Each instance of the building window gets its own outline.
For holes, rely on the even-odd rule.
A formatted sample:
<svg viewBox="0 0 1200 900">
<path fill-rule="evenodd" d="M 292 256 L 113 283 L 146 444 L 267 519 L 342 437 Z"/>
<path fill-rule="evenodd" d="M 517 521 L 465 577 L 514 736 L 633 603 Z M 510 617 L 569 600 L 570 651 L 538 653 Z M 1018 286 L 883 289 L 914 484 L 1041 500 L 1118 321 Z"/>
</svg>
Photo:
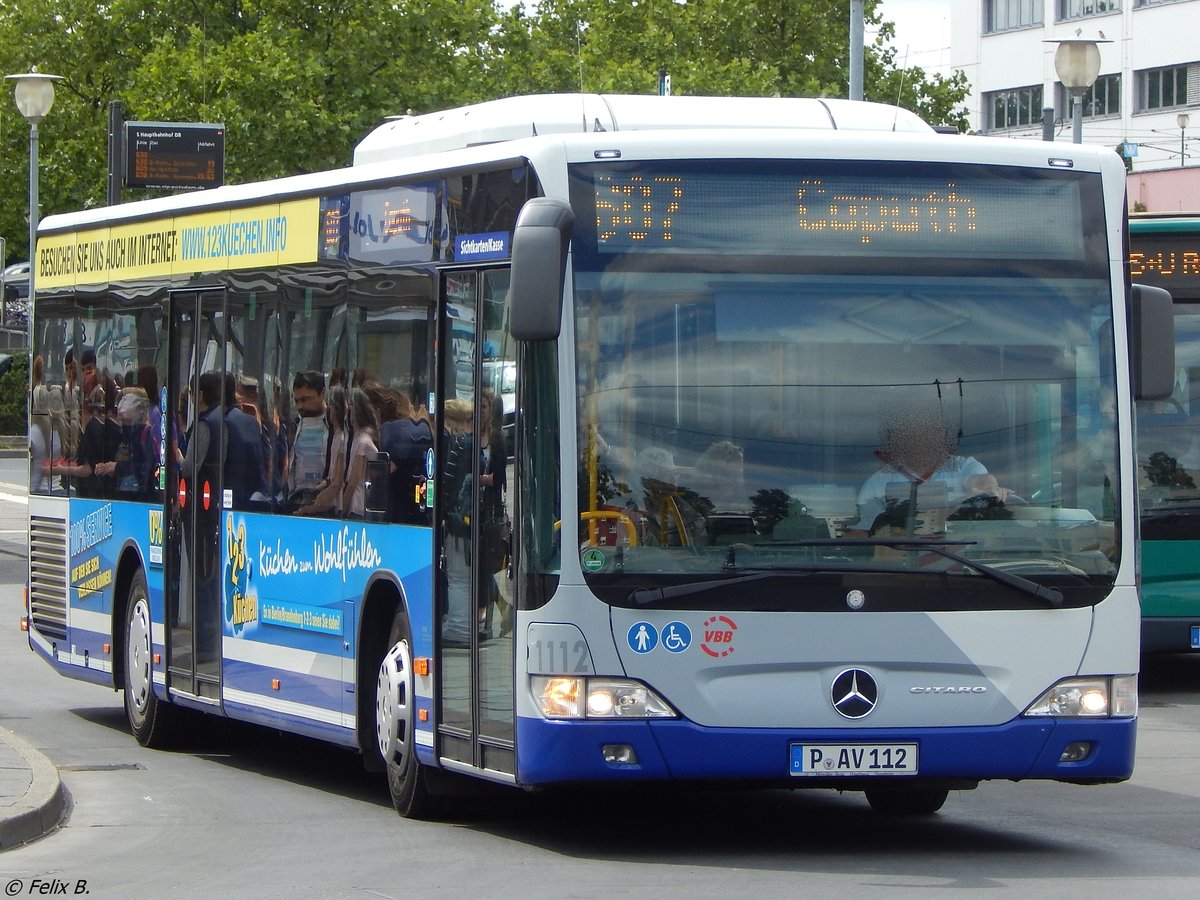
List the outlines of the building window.
<svg viewBox="0 0 1200 900">
<path fill-rule="evenodd" d="M 1187 105 L 1188 99 L 1188 65 L 1142 71 L 1137 73 L 1138 85 L 1138 111 L 1150 111 Z"/>
<path fill-rule="evenodd" d="M 984 21 L 986 33 L 995 32 L 1043 24 L 1043 0 L 984 0 Z M 1086 2 L 1116 2 L 1116 0 L 1086 0 Z"/>
<path fill-rule="evenodd" d="M 1120 0 L 1057 0 L 1058 21 L 1082 18 L 1120 11 Z"/>
<path fill-rule="evenodd" d="M 988 130 L 996 130 L 1032 126 L 1041 122 L 1043 103 L 1043 87 L 1039 85 L 985 94 L 985 107 L 988 112 Z"/>
<path fill-rule="evenodd" d="M 1083 118 L 1113 116 L 1119 115 L 1121 111 L 1121 74 L 1099 76 L 1095 83 L 1082 95 L 1082 114 Z M 1065 110 L 1065 115 L 1070 116 L 1073 112 L 1070 103 L 1070 93 L 1059 84 L 1060 109 Z"/>
</svg>

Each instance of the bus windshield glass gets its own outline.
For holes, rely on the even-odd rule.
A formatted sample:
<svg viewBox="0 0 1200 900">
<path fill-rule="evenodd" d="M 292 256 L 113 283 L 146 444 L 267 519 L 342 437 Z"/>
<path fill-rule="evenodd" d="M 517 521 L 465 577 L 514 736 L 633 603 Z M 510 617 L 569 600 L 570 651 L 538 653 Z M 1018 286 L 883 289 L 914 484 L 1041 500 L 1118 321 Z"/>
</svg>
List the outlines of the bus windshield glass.
<svg viewBox="0 0 1200 900">
<path fill-rule="evenodd" d="M 1176 304 L 1176 375 L 1174 392 L 1167 401 L 1138 402 L 1138 488 L 1141 507 L 1142 535 L 1145 540 L 1200 540 L 1200 428 L 1200 303 Z M 1192 408 L 1193 378 L 1197 387 L 1196 408 Z"/>
<path fill-rule="evenodd" d="M 583 571 L 597 594 L 616 606 L 663 602 L 691 608 L 846 609 L 847 590 L 886 573 L 890 609 L 1028 608 L 1038 596 L 985 574 L 1005 573 L 1060 590 L 1068 606 L 1096 603 L 1110 590 L 1119 560 L 1117 435 L 1111 291 L 1099 176 L 1082 173 L 889 162 L 727 161 L 600 162 L 574 166 L 570 191 L 578 220 L 573 240 L 579 460 L 579 550 Z M 946 552 L 920 552 L 922 542 Z"/>
</svg>

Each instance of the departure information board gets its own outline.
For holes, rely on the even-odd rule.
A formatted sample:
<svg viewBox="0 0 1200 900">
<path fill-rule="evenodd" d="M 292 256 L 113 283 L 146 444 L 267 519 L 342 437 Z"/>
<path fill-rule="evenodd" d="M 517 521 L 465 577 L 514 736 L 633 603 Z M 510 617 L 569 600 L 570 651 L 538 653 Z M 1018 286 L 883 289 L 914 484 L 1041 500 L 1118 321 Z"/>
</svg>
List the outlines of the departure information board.
<svg viewBox="0 0 1200 900">
<path fill-rule="evenodd" d="M 222 186 L 224 177 L 224 125 L 183 123 L 129 122 L 125 124 L 126 158 L 125 186 L 133 188 L 196 190 Z"/>
</svg>

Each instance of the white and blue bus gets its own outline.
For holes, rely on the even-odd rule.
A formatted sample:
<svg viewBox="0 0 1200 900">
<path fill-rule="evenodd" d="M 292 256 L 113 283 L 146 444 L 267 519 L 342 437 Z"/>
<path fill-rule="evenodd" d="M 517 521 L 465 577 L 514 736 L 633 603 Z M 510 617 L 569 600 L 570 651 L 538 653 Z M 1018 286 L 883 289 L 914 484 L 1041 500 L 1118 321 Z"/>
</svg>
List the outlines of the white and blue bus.
<svg viewBox="0 0 1200 900">
<path fill-rule="evenodd" d="M 830 100 L 545 95 L 390 121 L 366 137 L 350 168 L 46 218 L 39 231 L 33 335 L 47 385 L 61 385 L 71 436 L 35 460 L 30 506 L 29 644 L 61 673 L 123 690 L 131 731 L 146 746 L 166 742 L 184 709 L 265 725 L 350 747 L 386 776 L 399 812 L 425 816 L 475 778 L 531 790 L 557 785 L 714 782 L 862 791 L 877 810 L 932 813 L 956 790 L 993 778 L 1099 783 L 1127 780 L 1133 767 L 1139 661 L 1132 397 L 1170 394 L 1170 354 L 1140 350 L 1171 343 L 1169 300 L 1126 285 L 1123 165 L 1097 148 L 941 136 L 897 108 Z M 297 485 L 297 406 L 303 389 L 326 400 L 325 470 L 307 492 Z M 489 372 L 515 374 L 511 447 Z"/>
</svg>

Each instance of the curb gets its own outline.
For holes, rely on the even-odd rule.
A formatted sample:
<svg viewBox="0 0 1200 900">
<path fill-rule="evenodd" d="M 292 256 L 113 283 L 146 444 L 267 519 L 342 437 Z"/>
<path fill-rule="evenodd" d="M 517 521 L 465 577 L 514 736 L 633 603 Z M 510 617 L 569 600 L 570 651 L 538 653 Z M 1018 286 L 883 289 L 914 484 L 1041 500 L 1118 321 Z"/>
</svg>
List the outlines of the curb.
<svg viewBox="0 0 1200 900">
<path fill-rule="evenodd" d="M 24 760 L 31 770 L 31 783 L 25 794 L 8 807 L 0 807 L 0 851 L 5 851 L 37 839 L 52 831 L 62 822 L 67 807 L 67 797 L 57 770 L 46 756 L 6 729 L 0 732 L 0 740 L 8 743 Z"/>
</svg>

